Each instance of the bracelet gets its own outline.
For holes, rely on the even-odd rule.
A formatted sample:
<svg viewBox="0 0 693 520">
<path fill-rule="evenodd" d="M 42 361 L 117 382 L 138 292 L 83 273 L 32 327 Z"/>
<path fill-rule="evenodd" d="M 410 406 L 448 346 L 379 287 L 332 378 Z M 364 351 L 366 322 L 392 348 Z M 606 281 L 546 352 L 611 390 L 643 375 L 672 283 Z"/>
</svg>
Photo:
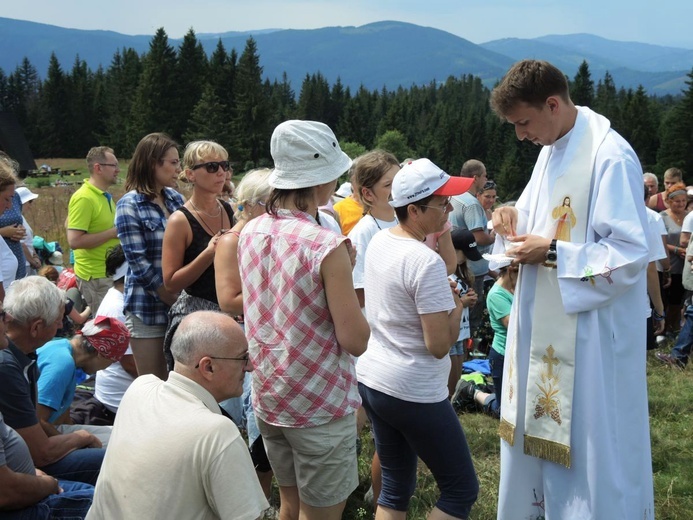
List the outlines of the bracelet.
<svg viewBox="0 0 693 520">
<path fill-rule="evenodd" d="M 675 246 L 674 253 L 677 254 L 678 254 L 678 248 L 679 250 L 678 246 Z"/>
<path fill-rule="evenodd" d="M 652 309 L 652 314 L 654 322 L 655 321 L 661 321 L 665 319 L 665 312 L 664 312 L 660 315 L 656 310 Z"/>
</svg>

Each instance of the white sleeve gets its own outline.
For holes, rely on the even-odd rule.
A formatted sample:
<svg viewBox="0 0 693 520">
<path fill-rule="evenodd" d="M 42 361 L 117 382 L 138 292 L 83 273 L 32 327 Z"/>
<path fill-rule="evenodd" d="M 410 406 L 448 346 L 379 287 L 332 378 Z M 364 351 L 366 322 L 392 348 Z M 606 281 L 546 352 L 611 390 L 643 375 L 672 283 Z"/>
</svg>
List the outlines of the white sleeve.
<svg viewBox="0 0 693 520">
<path fill-rule="evenodd" d="M 632 157 L 614 150 L 613 157 L 608 157 L 596 175 L 597 183 L 593 200 L 590 226 L 595 238 L 595 242 L 577 243 L 559 241 L 557 246 L 558 258 L 558 280 L 565 310 L 570 314 L 592 310 L 605 306 L 628 290 L 643 277 L 649 257 L 647 234 L 647 219 L 642 201 L 642 173 Z"/>
</svg>

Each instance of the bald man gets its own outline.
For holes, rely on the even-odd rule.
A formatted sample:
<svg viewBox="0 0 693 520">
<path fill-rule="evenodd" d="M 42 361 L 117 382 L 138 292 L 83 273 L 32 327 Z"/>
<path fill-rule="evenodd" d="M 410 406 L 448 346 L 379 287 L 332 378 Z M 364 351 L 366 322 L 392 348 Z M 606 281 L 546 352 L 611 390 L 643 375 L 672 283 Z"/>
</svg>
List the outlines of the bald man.
<svg viewBox="0 0 693 520">
<path fill-rule="evenodd" d="M 164 382 L 152 374 L 137 378 L 125 394 L 120 406 L 95 492 L 94 502 L 87 519 L 144 519 L 157 518 L 206 519 L 214 518 L 233 519 L 259 518 L 268 505 L 256 476 L 247 446 L 233 422 L 221 415 L 218 402 L 241 395 L 245 372 L 254 370 L 248 358 L 247 342 L 241 327 L 229 316 L 218 312 L 201 311 L 190 314 L 182 320 L 172 340 L 171 351 L 175 361 L 175 369 Z"/>
</svg>

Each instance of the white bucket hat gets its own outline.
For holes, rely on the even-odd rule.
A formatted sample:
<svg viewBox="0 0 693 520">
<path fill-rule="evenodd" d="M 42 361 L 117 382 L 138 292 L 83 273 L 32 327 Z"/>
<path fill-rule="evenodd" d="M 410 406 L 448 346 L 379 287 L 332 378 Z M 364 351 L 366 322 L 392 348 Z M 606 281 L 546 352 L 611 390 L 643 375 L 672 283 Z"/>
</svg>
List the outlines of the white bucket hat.
<svg viewBox="0 0 693 520">
<path fill-rule="evenodd" d="M 18 187 L 15 191 L 20 197 L 22 205 L 39 197 L 39 195 L 32 192 L 29 188 L 23 187 Z"/>
<path fill-rule="evenodd" d="M 323 123 L 312 121 L 290 120 L 282 123 L 275 128 L 271 138 L 271 152 L 274 162 L 274 169 L 270 175 L 268 180 L 271 187 L 281 189 L 298 189 L 316 186 L 336 180 L 351 167 L 352 161 L 341 149 L 336 137 L 330 128 Z"/>
</svg>

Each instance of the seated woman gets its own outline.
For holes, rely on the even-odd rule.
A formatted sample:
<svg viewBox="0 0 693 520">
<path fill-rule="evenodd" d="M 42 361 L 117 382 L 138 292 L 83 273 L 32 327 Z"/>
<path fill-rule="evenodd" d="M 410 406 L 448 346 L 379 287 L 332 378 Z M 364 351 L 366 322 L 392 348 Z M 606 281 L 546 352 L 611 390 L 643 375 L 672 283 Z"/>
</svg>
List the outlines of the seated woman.
<svg viewBox="0 0 693 520">
<path fill-rule="evenodd" d="M 449 351 L 459 334 L 463 305 L 448 281 L 445 263 L 439 255 L 422 243 L 427 234 L 442 231 L 451 210 L 450 197 L 467 191 L 474 179 L 449 176 L 426 158 L 406 163 L 393 180 L 392 201 L 399 223 L 372 238 L 365 259 L 365 291 L 368 296 L 366 314 L 372 331 L 367 350 L 356 365 L 360 394 L 372 425 L 376 447 L 382 466 L 382 490 L 378 500 L 377 518 L 404 519 L 416 485 L 418 458 L 429 467 L 442 493 L 428 518 L 467 518 L 478 492 L 478 484 L 468 446 L 458 418 L 448 398 L 447 383 L 451 365 Z"/>
</svg>

